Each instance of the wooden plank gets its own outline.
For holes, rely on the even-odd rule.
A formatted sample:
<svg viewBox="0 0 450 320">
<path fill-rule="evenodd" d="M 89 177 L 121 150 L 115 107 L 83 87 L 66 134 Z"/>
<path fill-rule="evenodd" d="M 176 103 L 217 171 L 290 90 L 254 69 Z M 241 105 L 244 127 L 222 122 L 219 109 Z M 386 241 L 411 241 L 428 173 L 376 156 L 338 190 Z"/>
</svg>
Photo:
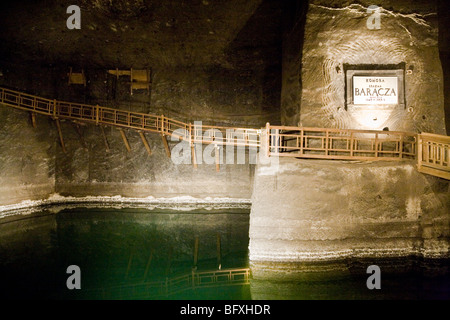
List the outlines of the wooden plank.
<svg viewBox="0 0 450 320">
<path fill-rule="evenodd" d="M 445 171 L 440 169 L 429 167 L 425 165 L 423 165 L 419 170 L 419 172 L 432 175 L 438 177 L 445 179 L 450 180 L 450 171 Z"/>
<path fill-rule="evenodd" d="M 148 154 L 151 155 L 151 150 L 147 140 L 145 136 L 144 132 L 140 131 L 139 134 L 144 145 L 146 149 Z"/>
<path fill-rule="evenodd" d="M 119 130 L 121 134 L 123 140 L 126 148 L 128 152 L 131 152 L 131 148 L 128 141 L 124 131 L 122 128 L 119 128 Z"/>
<path fill-rule="evenodd" d="M 64 153 L 67 153 L 63 137 L 60 123 L 59 119 L 56 119 L 56 124 L 59 136 L 61 146 Z"/>
<path fill-rule="evenodd" d="M 441 135 L 437 134 L 427 133 L 421 133 L 420 136 L 421 136 L 423 140 L 430 140 L 434 142 L 450 144 L 450 136 Z"/>
<path fill-rule="evenodd" d="M 165 135 L 163 134 L 161 134 L 162 141 L 166 152 L 166 154 L 170 159 L 171 157 L 171 152 Z"/>
</svg>

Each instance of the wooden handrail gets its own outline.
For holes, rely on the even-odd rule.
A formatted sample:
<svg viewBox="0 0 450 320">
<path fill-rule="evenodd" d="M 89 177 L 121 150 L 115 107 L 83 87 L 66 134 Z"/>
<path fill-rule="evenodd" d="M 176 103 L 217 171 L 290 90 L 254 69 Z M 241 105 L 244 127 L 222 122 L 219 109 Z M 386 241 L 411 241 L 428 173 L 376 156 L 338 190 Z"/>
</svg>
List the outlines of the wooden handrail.
<svg viewBox="0 0 450 320">
<path fill-rule="evenodd" d="M 446 136 L 428 133 L 423 133 L 418 135 L 418 147 L 417 166 L 419 171 L 423 173 L 429 174 L 450 180 L 450 137 Z"/>
<path fill-rule="evenodd" d="M 295 127 L 275 126 L 270 126 L 269 151 L 269 155 L 273 155 L 289 157 L 323 159 L 346 160 L 391 160 L 414 159 L 416 154 L 416 134 L 407 132 L 393 131 L 360 130 L 350 129 Z"/>
<path fill-rule="evenodd" d="M 409 132 L 307 127 L 281 126 L 274 126 L 267 123 L 265 129 L 201 125 L 201 130 L 196 124 L 182 122 L 168 117 L 116 109 L 94 105 L 53 100 L 13 90 L 0 87 L 0 102 L 11 107 L 49 116 L 55 119 L 67 119 L 132 129 L 142 132 L 157 132 L 163 135 L 170 135 L 192 143 L 254 147 L 261 147 L 263 132 L 266 136 L 267 155 L 303 158 L 345 160 L 392 160 L 417 159 L 419 171 L 450 179 L 450 137 L 428 133 L 417 134 Z"/>
<path fill-rule="evenodd" d="M 52 100 L 21 92 L 0 87 L 0 93 L 1 103 L 16 108 L 49 116 L 53 118 L 69 119 L 113 126 L 151 132 L 158 132 L 164 135 L 174 135 L 181 139 L 187 140 L 192 143 L 204 143 L 208 144 L 213 143 L 219 145 L 236 145 L 233 141 L 237 139 L 229 139 L 225 133 L 226 129 L 233 132 L 243 132 L 247 135 L 253 135 L 254 139 L 243 138 L 237 143 L 244 146 L 260 147 L 260 129 L 246 128 L 223 127 L 219 126 L 202 125 L 202 131 L 208 130 L 214 135 L 208 136 L 204 140 L 203 131 L 200 136 L 196 132 L 189 136 L 190 132 L 189 128 L 194 126 L 192 124 L 169 118 L 163 115 L 159 116 L 155 115 L 115 109 L 96 105 L 92 105 L 62 101 Z M 182 133 L 174 133 L 179 129 Z M 222 133 L 222 137 L 219 137 L 218 132 Z"/>
</svg>

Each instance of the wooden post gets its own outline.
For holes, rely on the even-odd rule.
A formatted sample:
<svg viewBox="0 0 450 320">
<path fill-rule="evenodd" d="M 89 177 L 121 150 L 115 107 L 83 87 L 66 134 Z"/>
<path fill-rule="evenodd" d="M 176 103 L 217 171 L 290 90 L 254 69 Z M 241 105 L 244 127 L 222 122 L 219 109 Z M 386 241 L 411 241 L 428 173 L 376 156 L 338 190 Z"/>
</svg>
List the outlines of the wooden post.
<svg viewBox="0 0 450 320">
<path fill-rule="evenodd" d="M 125 133 L 122 128 L 119 128 L 119 130 L 123 139 L 125 145 L 128 152 L 131 152 L 131 149 L 127 139 Z"/>
<path fill-rule="evenodd" d="M 353 132 L 351 132 L 350 137 L 350 154 L 351 158 L 353 156 L 354 140 L 353 136 Z"/>
<path fill-rule="evenodd" d="M 166 136 L 163 134 L 161 134 L 162 141 L 167 155 L 170 159 L 171 155 L 170 149 L 168 143 L 166 139 Z"/>
<path fill-rule="evenodd" d="M 195 237 L 194 250 L 194 261 L 193 268 L 197 268 L 198 257 L 199 241 L 199 237 L 197 236 Z"/>
<path fill-rule="evenodd" d="M 217 259 L 218 269 L 221 270 L 221 238 L 220 233 L 217 233 Z"/>
<path fill-rule="evenodd" d="M 151 150 L 147 140 L 146 139 L 144 132 L 140 131 L 139 134 L 144 145 L 149 155 L 151 155 Z"/>
<path fill-rule="evenodd" d="M 57 128 L 60 140 L 61 146 L 63 150 L 64 154 L 65 153 L 67 152 L 65 146 L 62 133 L 61 127 L 59 119 L 54 120 L 56 121 Z"/>
<path fill-rule="evenodd" d="M 195 146 L 193 143 L 191 146 L 191 151 L 192 161 L 194 169 L 197 169 L 197 162 L 196 155 Z"/>
<path fill-rule="evenodd" d="M 220 150 L 219 146 L 216 145 L 215 148 L 215 157 L 216 167 L 216 171 L 219 172 L 220 170 Z"/>
<path fill-rule="evenodd" d="M 57 111 L 56 113 L 57 109 L 56 111 L 57 100 L 55 98 L 54 100 L 54 104 L 53 102 L 54 107 L 53 112 L 53 116 L 56 120 L 57 116 Z"/>
<path fill-rule="evenodd" d="M 375 133 L 375 156 L 377 159 L 378 155 L 378 133 Z"/>
<path fill-rule="evenodd" d="M 37 128 L 36 117 L 36 113 L 34 112 L 30 112 L 31 116 L 31 120 L 33 128 Z"/>
<path fill-rule="evenodd" d="M 424 153 L 422 157 L 422 162 L 429 163 L 429 145 L 428 141 L 425 141 L 424 143 L 423 137 L 421 140 L 422 148 L 424 151 Z"/>
<path fill-rule="evenodd" d="M 300 155 L 303 155 L 304 137 L 302 136 L 304 136 L 304 132 L 303 128 L 301 128 L 300 133 Z"/>
<path fill-rule="evenodd" d="M 96 105 L 95 108 L 96 121 L 96 125 L 100 124 L 99 123 L 99 105 Z"/>
<path fill-rule="evenodd" d="M 403 145 L 404 137 L 402 133 L 400 136 L 400 140 L 399 144 L 400 142 L 399 150 L 400 148 L 399 153 L 399 158 L 402 159 L 403 157 Z"/>
<path fill-rule="evenodd" d="M 100 126 L 102 134 L 106 149 L 106 152 L 110 152 L 110 149 L 108 141 L 104 130 L 103 126 Z"/>
</svg>

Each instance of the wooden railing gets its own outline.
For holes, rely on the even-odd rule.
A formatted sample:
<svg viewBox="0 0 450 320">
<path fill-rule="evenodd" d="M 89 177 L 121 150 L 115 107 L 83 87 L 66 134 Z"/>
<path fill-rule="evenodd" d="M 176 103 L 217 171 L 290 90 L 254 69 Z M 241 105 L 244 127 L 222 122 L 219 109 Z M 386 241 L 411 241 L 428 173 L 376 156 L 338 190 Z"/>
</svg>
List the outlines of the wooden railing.
<svg viewBox="0 0 450 320">
<path fill-rule="evenodd" d="M 197 271 L 174 277 L 169 277 L 162 281 L 142 282 L 112 286 L 100 288 L 88 288 L 84 290 L 88 295 L 92 295 L 106 299 L 116 299 L 127 298 L 131 299 L 142 298 L 155 298 L 169 296 L 188 290 L 210 287 L 242 285 L 248 285 L 250 282 L 250 268 L 240 268 L 238 269 L 229 269 L 206 271 L 199 272 Z"/>
<path fill-rule="evenodd" d="M 122 110 L 93 105 L 61 101 L 48 99 L 4 88 L 0 88 L 0 100 L 2 104 L 28 111 L 53 117 L 55 119 L 68 119 L 113 126 L 133 129 L 141 131 L 153 132 L 157 132 L 165 135 L 176 136 L 191 143 L 197 143 L 223 145 L 235 145 L 256 147 L 260 147 L 260 139 L 261 129 L 228 127 L 197 125 L 190 123 L 185 123 L 168 117 Z"/>
<path fill-rule="evenodd" d="M 414 159 L 416 154 L 416 134 L 404 132 L 342 129 L 272 126 L 267 128 L 269 143 L 269 147 L 268 152 L 269 156 L 278 156 L 304 158 L 327 159 L 358 160 L 391 160 Z"/>
<path fill-rule="evenodd" d="M 392 160 L 417 159 L 418 167 L 421 172 L 448 179 L 450 175 L 449 162 L 449 137 L 425 133 L 419 135 L 407 132 L 298 127 L 272 126 L 267 122 L 266 129 L 266 151 L 268 156 L 345 160 Z M 192 143 L 253 147 L 258 148 L 262 146 L 263 129 L 210 126 L 199 123 L 187 123 L 163 116 L 133 112 L 94 105 L 82 104 L 48 99 L 0 87 L 0 102 L 5 105 L 39 114 L 47 115 L 55 119 L 68 119 L 132 129 L 142 132 L 158 132 L 163 136 L 170 135 Z M 168 149 L 167 143 L 164 137 L 165 148 Z"/>
<path fill-rule="evenodd" d="M 446 136 L 427 133 L 418 134 L 418 154 L 417 158 L 418 164 L 418 170 L 421 172 L 444 178 L 450 180 L 450 137 Z"/>
</svg>

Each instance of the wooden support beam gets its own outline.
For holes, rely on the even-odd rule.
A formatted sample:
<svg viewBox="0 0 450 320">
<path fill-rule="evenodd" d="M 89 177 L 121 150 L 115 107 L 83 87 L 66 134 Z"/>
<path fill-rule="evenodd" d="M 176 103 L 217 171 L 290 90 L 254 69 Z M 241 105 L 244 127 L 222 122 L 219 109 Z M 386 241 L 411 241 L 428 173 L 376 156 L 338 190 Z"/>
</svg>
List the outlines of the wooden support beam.
<svg viewBox="0 0 450 320">
<path fill-rule="evenodd" d="M 33 128 L 37 128 L 36 117 L 36 113 L 34 112 L 30 112 L 31 116 L 31 120 Z"/>
<path fill-rule="evenodd" d="M 128 141 L 124 131 L 122 130 L 124 129 L 119 128 L 119 130 L 121 134 L 123 140 L 126 148 L 128 152 L 131 152 L 131 148 Z"/>
<path fill-rule="evenodd" d="M 219 146 L 216 145 L 215 148 L 215 157 L 216 167 L 216 171 L 219 172 L 220 170 L 220 150 Z"/>
<path fill-rule="evenodd" d="M 59 119 L 54 120 L 56 121 L 57 128 L 60 140 L 60 143 L 64 153 L 66 153 L 67 152 L 65 146 L 62 133 L 61 127 Z"/>
<path fill-rule="evenodd" d="M 197 161 L 195 149 L 195 145 L 193 143 L 191 146 L 191 153 L 192 161 L 194 169 L 197 169 Z"/>
<path fill-rule="evenodd" d="M 151 149 L 145 136 L 144 132 L 140 131 L 139 134 L 144 145 L 149 155 L 151 155 Z"/>
<path fill-rule="evenodd" d="M 171 152 L 165 135 L 163 134 L 161 134 L 162 140 L 166 153 L 169 158 L 171 158 Z"/>
<path fill-rule="evenodd" d="M 110 148 L 109 143 L 106 136 L 103 126 L 100 126 L 102 134 L 106 149 L 106 152 L 110 152 Z"/>
</svg>

